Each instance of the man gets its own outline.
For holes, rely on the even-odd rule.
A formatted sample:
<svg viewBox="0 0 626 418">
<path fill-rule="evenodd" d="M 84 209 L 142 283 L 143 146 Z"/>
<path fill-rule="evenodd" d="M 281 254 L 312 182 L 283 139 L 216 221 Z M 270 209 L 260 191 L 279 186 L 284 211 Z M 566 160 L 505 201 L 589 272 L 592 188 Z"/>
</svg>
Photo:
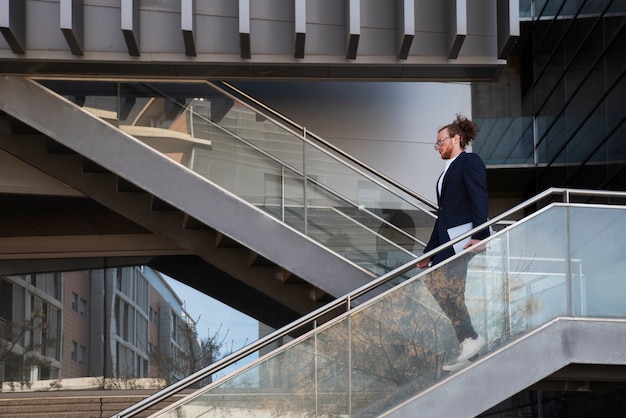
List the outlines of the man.
<svg viewBox="0 0 626 418">
<path fill-rule="evenodd" d="M 446 166 L 437 183 L 438 217 L 424 253 L 428 252 L 488 220 L 488 199 L 485 164 L 478 155 L 465 152 L 465 148 L 475 137 L 478 131 L 477 124 L 458 114 L 455 121 L 439 130 L 435 147 L 442 159 L 446 161 Z M 465 286 L 468 262 L 474 254 L 470 254 L 457 259 L 434 271 L 425 280 L 425 284 L 451 322 L 460 344 L 460 351 L 456 365 L 448 366 L 448 371 L 466 363 L 478 354 L 487 341 L 475 332 L 465 301 Z M 457 253 L 476 244 L 481 240 L 489 236 L 489 229 L 484 229 L 458 244 L 441 251 L 432 256 L 419 262 L 417 267 L 422 268 L 440 263 Z"/>
</svg>

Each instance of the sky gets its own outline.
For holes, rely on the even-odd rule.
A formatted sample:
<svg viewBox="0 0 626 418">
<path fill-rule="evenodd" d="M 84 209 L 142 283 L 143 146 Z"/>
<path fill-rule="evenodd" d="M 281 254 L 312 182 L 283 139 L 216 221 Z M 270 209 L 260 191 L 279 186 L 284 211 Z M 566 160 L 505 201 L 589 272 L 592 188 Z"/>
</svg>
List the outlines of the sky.
<svg viewBox="0 0 626 418">
<path fill-rule="evenodd" d="M 174 279 L 166 277 L 167 282 L 174 291 L 184 303 L 184 307 L 191 318 L 197 321 L 198 336 L 202 339 L 218 334 L 218 340 L 224 340 L 225 345 L 222 351 L 236 351 L 244 346 L 258 340 L 258 321 Z"/>
</svg>

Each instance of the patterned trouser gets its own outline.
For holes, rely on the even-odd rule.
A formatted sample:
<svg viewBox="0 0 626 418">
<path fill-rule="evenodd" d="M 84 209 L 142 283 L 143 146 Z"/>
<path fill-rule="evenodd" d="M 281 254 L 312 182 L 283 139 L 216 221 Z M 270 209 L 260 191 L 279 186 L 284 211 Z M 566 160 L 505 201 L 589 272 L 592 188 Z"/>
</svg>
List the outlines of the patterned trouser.
<svg viewBox="0 0 626 418">
<path fill-rule="evenodd" d="M 426 286 L 451 322 L 454 328 L 457 337 L 460 343 L 467 338 L 476 338 L 477 335 L 472 325 L 470 315 L 465 302 L 465 289 L 467 270 L 468 264 L 472 257 L 469 253 L 468 255 L 458 258 L 435 269 L 424 280 Z"/>
</svg>

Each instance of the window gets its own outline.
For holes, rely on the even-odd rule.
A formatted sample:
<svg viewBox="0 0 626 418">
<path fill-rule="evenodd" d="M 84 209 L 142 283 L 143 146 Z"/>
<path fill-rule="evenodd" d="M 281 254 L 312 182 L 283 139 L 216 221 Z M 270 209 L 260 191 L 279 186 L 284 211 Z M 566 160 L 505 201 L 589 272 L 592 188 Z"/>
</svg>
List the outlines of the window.
<svg viewBox="0 0 626 418">
<path fill-rule="evenodd" d="M 73 311 L 78 312 L 79 297 L 78 296 L 76 293 L 72 292 L 72 310 L 75 310 Z"/>
<path fill-rule="evenodd" d="M 51 296 L 58 300 L 61 292 L 62 279 L 61 273 L 49 273 L 45 274 L 31 274 L 31 285 Z"/>
<path fill-rule="evenodd" d="M 87 308 L 87 302 L 85 299 L 81 298 L 79 298 L 78 303 L 78 312 L 82 317 L 86 316 Z"/>
<path fill-rule="evenodd" d="M 71 356 L 71 360 L 74 361 L 78 361 L 78 344 L 76 341 L 72 341 Z"/>
<path fill-rule="evenodd" d="M 149 320 L 156 325 L 158 325 L 158 311 L 150 307 L 149 312 Z"/>
<path fill-rule="evenodd" d="M 137 274 L 136 281 L 136 303 L 141 309 L 144 313 L 148 311 L 149 297 L 149 286 L 148 281 L 141 276 Z"/>
<path fill-rule="evenodd" d="M 86 362 L 87 353 L 87 349 L 85 346 L 81 345 L 79 345 L 78 348 L 78 361 L 81 365 L 82 364 Z"/>
<path fill-rule="evenodd" d="M 13 320 L 13 285 L 6 280 L 0 278 L 0 318 L 5 321 L 9 322 Z"/>
<path fill-rule="evenodd" d="M 178 318 L 174 312 L 175 311 L 171 311 L 171 319 L 172 317 L 171 324 L 171 339 L 174 341 L 178 342 L 179 340 L 179 333 Z"/>
</svg>

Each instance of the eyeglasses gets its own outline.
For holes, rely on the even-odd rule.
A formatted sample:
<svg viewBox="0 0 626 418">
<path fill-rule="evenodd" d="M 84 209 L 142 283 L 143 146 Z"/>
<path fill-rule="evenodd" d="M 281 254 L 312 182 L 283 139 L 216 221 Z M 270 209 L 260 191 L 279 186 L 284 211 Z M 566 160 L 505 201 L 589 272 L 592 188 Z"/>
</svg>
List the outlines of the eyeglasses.
<svg viewBox="0 0 626 418">
<path fill-rule="evenodd" d="M 437 149 L 437 148 L 442 146 L 444 141 L 447 139 L 451 138 L 451 136 L 449 136 L 442 138 L 438 139 L 434 145 L 434 148 Z"/>
</svg>

